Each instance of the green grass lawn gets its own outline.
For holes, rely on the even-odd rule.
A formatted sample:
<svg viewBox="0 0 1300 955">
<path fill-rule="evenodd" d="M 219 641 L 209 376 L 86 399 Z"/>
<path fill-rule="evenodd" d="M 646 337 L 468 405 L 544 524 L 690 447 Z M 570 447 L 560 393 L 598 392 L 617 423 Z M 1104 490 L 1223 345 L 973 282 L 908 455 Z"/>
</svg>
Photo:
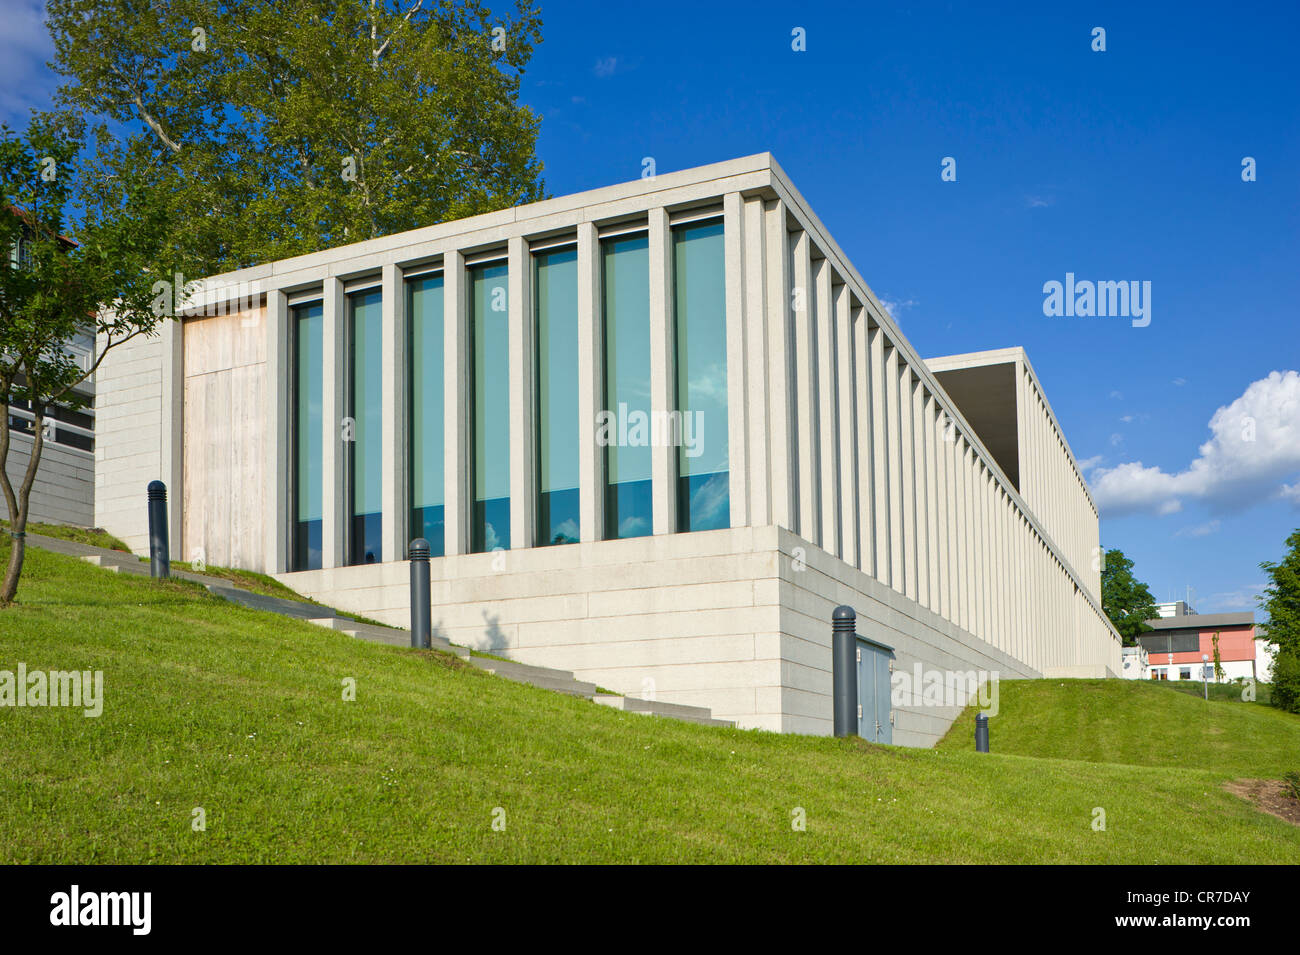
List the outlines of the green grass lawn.
<svg viewBox="0 0 1300 955">
<path fill-rule="evenodd" d="M 101 529 L 33 522 L 29 522 L 26 532 L 53 538 L 130 553 L 130 548 L 118 538 Z M 7 530 L 10 522 L 0 519 L 0 528 Z"/>
<path fill-rule="evenodd" d="M 1242 702 L 1243 685 L 1235 682 L 1226 682 L 1221 684 L 1209 683 L 1207 687 L 1198 681 L 1165 680 L 1161 681 L 1147 681 L 1153 686 L 1204 699 L 1204 690 L 1208 689 L 1208 696 L 1211 701 Z M 1255 687 L 1256 703 L 1267 704 L 1271 701 L 1271 684 L 1257 683 Z"/>
<path fill-rule="evenodd" d="M 31 550 L 18 606 L 0 612 L 0 669 L 99 669 L 105 674 L 104 714 L 88 719 L 78 710 L 0 708 L 0 862 L 760 862 L 1294 862 L 1300 855 L 1300 829 L 1258 811 L 1220 788 L 1233 776 L 1275 774 L 1286 762 L 1275 742 L 1295 737 L 1300 720 L 1254 707 L 1236 708 L 1254 734 L 1277 735 L 1256 745 L 1248 733 L 1236 752 L 1193 746 L 1196 756 L 1168 766 L 1078 762 L 1055 753 L 1015 755 L 1009 737 L 1014 693 L 1004 690 L 993 755 L 977 755 L 964 746 L 922 752 L 839 740 L 703 727 L 626 713 L 492 677 L 444 656 L 364 643 L 331 631 L 228 605 L 194 585 L 118 576 L 56 553 Z M 1056 709 L 1044 695 L 1038 721 L 1063 721 L 1056 748 L 1065 749 L 1073 703 Z M 1130 710 L 1121 733 L 1138 737 L 1141 714 Z M 1092 831 L 1093 808 L 1107 811 L 1107 831 Z M 194 808 L 206 810 L 207 830 L 190 828 Z M 1192 707 L 1195 699 L 1168 692 L 1160 699 Z M 342 700 L 346 679 L 355 680 L 356 701 Z M 806 813 L 806 832 L 791 827 L 795 810 Z"/>
<path fill-rule="evenodd" d="M 999 713 L 990 719 L 990 750 L 1023 756 L 1162 767 L 1209 769 L 1246 776 L 1280 778 L 1285 771 L 1300 770 L 1300 718 L 1259 702 L 1241 702 L 1239 689 L 1235 698 L 1205 700 L 1184 692 L 1175 692 L 1157 682 L 1134 680 L 1004 680 L 999 687 Z M 953 726 L 939 747 L 947 751 L 962 750 L 973 743 L 974 711 L 969 709 Z"/>
</svg>

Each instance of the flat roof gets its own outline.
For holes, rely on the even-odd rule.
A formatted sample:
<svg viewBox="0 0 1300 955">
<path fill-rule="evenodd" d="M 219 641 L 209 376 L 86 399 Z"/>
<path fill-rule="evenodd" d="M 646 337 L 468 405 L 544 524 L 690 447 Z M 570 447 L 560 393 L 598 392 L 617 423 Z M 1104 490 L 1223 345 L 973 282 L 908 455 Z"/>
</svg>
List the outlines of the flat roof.
<svg viewBox="0 0 1300 955">
<path fill-rule="evenodd" d="M 1254 612 L 1236 612 L 1232 613 L 1186 615 L 1148 620 L 1147 623 L 1155 630 L 1190 629 L 1203 630 L 1226 626 L 1254 626 Z"/>
</svg>

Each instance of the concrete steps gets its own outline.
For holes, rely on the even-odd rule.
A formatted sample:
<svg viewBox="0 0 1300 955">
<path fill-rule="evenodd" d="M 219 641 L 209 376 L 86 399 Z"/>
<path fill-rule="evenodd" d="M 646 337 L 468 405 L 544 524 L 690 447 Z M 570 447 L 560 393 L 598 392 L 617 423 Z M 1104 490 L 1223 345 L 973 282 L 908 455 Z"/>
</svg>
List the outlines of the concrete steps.
<svg viewBox="0 0 1300 955">
<path fill-rule="evenodd" d="M 732 727 L 733 722 L 715 719 L 708 708 L 652 701 L 601 692 L 597 685 L 577 679 L 573 672 L 473 655 L 469 649 L 435 636 L 431 641 L 432 648 L 459 657 L 478 669 L 501 678 L 584 699 L 625 712 L 660 716 L 709 726 Z M 198 582 L 214 595 L 240 606 L 293 618 L 358 639 L 400 647 L 410 647 L 409 630 L 384 627 L 352 620 L 318 604 L 258 594 L 234 586 L 225 580 L 173 568 L 172 576 Z M 29 545 L 73 556 L 109 571 L 147 577 L 150 573 L 148 564 L 134 555 L 32 534 L 27 537 Z"/>
<path fill-rule="evenodd" d="M 731 721 L 716 720 L 708 708 L 646 700 L 630 697 L 607 694 L 600 694 L 592 698 L 594 702 L 627 712 L 660 716 L 704 725 L 730 727 L 734 725 Z"/>
</svg>

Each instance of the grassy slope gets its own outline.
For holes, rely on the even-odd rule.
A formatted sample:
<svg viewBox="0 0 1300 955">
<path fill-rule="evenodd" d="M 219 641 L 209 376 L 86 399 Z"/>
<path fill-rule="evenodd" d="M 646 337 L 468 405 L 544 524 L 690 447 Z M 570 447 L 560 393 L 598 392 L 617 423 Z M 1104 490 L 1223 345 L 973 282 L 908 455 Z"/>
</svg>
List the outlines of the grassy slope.
<svg viewBox="0 0 1300 955">
<path fill-rule="evenodd" d="M 0 612 L 0 669 L 103 669 L 106 707 L 97 720 L 70 709 L 0 709 L 0 861 L 727 861 L 1288 862 L 1300 856 L 1300 831 L 1219 790 L 1226 772 L 1091 764 L 954 750 L 910 751 L 846 741 L 715 729 L 622 713 L 495 678 L 440 657 L 355 641 L 336 633 L 227 605 L 194 586 L 111 575 L 77 560 L 34 550 L 17 608 Z M 1107 808 L 1108 832 L 1090 830 L 1093 806 Z M 191 809 L 206 808 L 207 832 L 191 831 Z M 357 702 L 341 701 L 341 680 L 356 678 Z M 791 809 L 806 809 L 807 832 L 791 831 Z M 490 828 L 495 806 L 506 809 L 506 831 Z M 1276 760 L 1265 754 L 1251 772 L 1268 773 Z"/>
<path fill-rule="evenodd" d="M 130 553 L 129 547 L 119 539 L 103 530 L 66 525 L 50 524 L 31 522 L 26 526 L 29 533 Z M 9 521 L 0 520 L 0 529 L 8 530 Z"/>
<path fill-rule="evenodd" d="M 1300 718 L 1261 703 L 1206 700 L 1149 681 L 1111 680 L 1006 681 L 1000 684 L 999 713 L 990 720 L 990 750 L 1027 756 L 1166 767 L 1214 768 L 1244 776 L 1280 777 L 1286 771 L 1300 769 Z M 973 740 L 974 710 L 969 710 L 953 726 L 939 748 L 963 749 Z"/>
</svg>

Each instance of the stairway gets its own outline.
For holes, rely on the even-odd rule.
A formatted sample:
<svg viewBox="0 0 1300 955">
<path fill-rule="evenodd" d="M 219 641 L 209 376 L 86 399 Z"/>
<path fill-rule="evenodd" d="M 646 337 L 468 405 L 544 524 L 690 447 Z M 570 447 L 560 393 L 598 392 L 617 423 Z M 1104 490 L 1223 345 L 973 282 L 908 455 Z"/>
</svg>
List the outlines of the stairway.
<svg viewBox="0 0 1300 955">
<path fill-rule="evenodd" d="M 475 654 L 469 649 L 435 636 L 431 639 L 433 649 L 456 656 L 471 666 L 501 678 L 584 699 L 630 713 L 659 716 L 708 726 L 731 727 L 733 722 L 715 719 L 708 708 L 654 701 L 604 692 L 594 684 L 577 680 L 573 673 Z M 362 623 L 321 605 L 259 594 L 234 586 L 227 580 L 172 567 L 171 576 L 199 583 L 216 596 L 247 608 L 298 619 L 359 639 L 401 647 L 410 647 L 409 630 Z M 89 545 L 28 533 L 26 540 L 29 546 L 76 557 L 109 571 L 148 577 L 150 573 L 149 565 L 134 555 Z"/>
</svg>

